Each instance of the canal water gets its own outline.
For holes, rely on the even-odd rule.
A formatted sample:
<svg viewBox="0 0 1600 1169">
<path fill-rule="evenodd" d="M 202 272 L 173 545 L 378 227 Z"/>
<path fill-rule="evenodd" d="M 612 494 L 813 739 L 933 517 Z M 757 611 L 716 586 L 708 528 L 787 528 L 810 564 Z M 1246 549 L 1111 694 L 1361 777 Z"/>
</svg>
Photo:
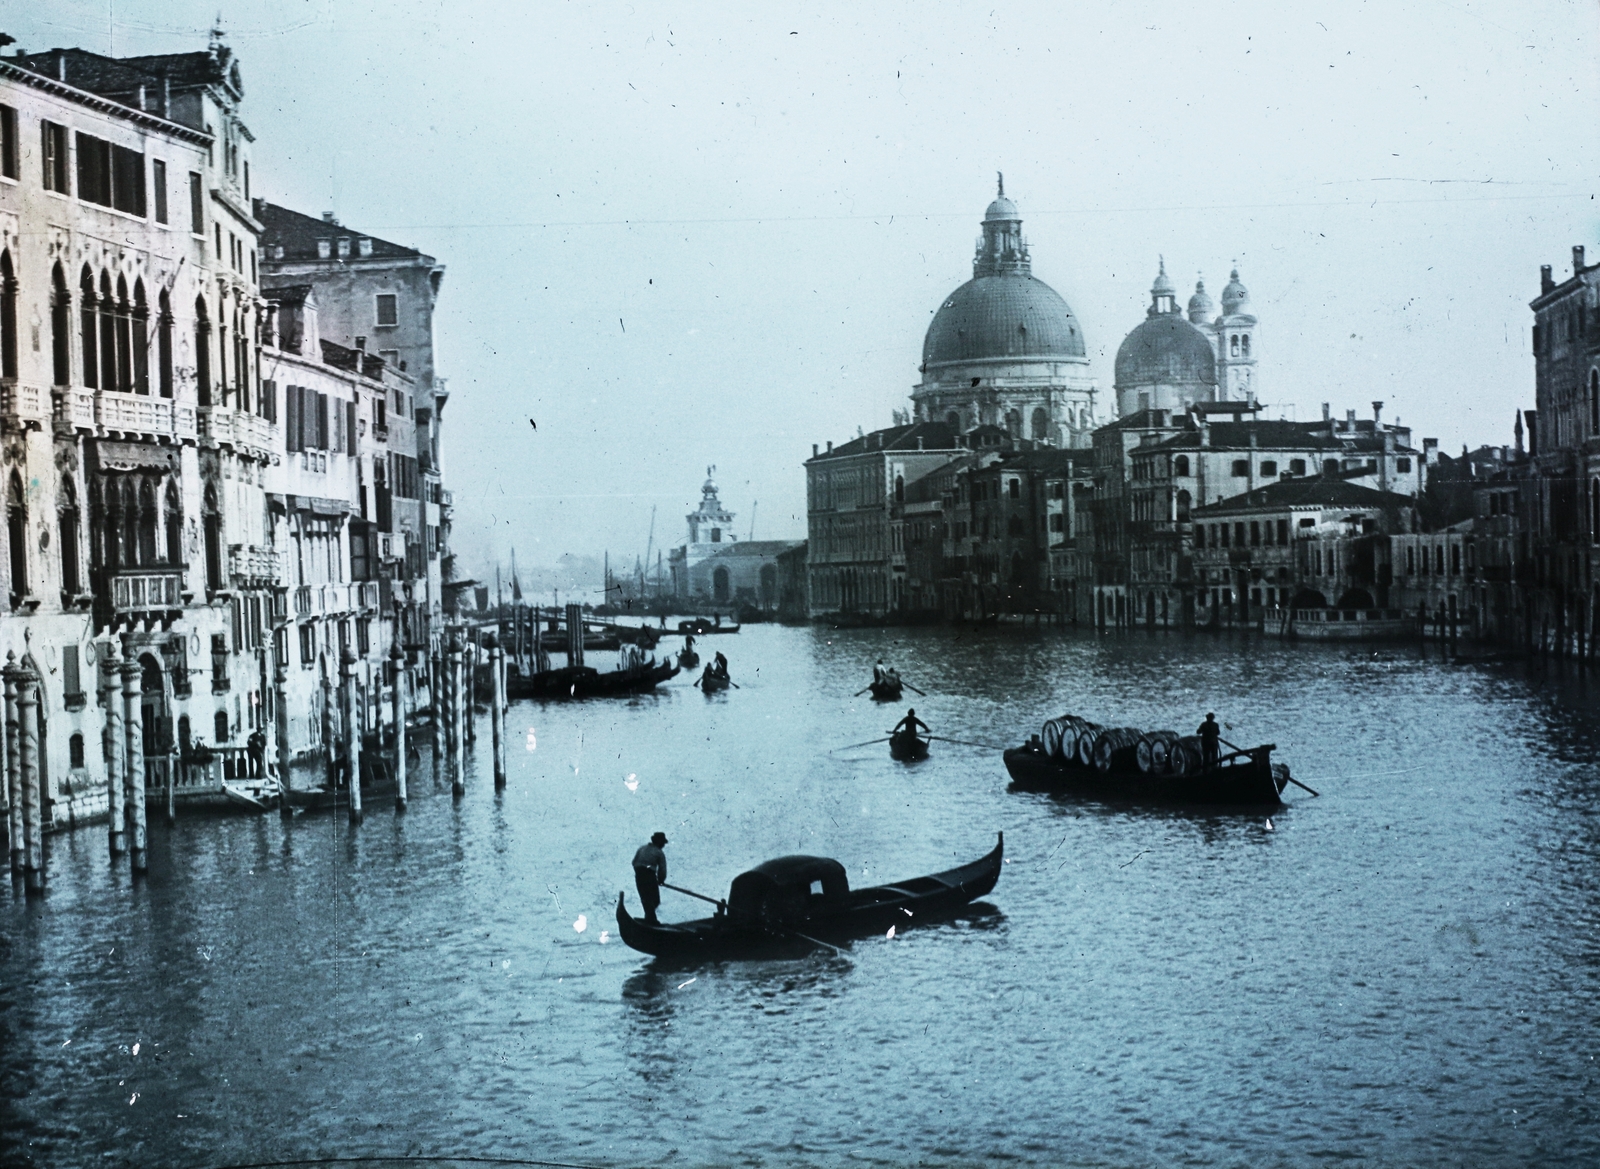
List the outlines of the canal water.
<svg viewBox="0 0 1600 1169">
<path fill-rule="evenodd" d="M 153 828 L 148 880 L 108 865 L 103 827 L 51 838 L 49 896 L 0 909 L 0 1164 L 200 1166 L 359 1155 L 470 1155 L 596 1165 L 1013 1163 L 1049 1165 L 1598 1164 L 1600 705 L 1581 680 L 1522 666 L 1452 664 L 1414 647 L 1315 647 L 1205 636 L 954 629 L 837 631 L 764 626 L 701 643 L 728 653 L 739 690 L 706 698 L 682 675 L 655 698 L 511 709 L 510 786 L 497 796 L 489 771 L 488 719 L 460 802 L 423 767 L 404 815 L 379 802 L 355 831 L 339 816 L 192 818 Z M 673 882 L 716 896 L 751 863 L 797 850 L 839 858 L 857 885 L 906 878 L 979 857 L 1004 830 L 1008 862 L 994 893 L 960 921 L 859 941 L 842 955 L 664 971 L 617 941 L 614 912 L 634 848 L 663 829 Z M 891 763 L 884 745 L 836 750 L 881 735 L 903 711 L 850 697 L 882 654 L 928 694 L 913 701 L 938 735 L 1008 745 L 1066 710 L 1107 722 L 1191 731 L 1209 708 L 1242 746 L 1268 741 L 1321 798 L 1293 790 L 1272 818 L 1129 810 L 1009 791 L 998 751 L 944 742 L 920 765 Z M 699 903 L 666 892 L 665 917 L 699 917 Z"/>
</svg>

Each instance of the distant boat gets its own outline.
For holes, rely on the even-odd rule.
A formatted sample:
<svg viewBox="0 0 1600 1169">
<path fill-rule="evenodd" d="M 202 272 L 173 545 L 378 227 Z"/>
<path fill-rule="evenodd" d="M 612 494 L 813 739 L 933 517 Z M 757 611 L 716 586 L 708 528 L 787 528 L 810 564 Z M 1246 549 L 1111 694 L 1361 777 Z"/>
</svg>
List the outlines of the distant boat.
<svg viewBox="0 0 1600 1169">
<path fill-rule="evenodd" d="M 632 695 L 652 690 L 678 673 L 678 668 L 669 661 L 602 673 L 591 667 L 572 666 L 526 675 L 511 672 L 507 678 L 507 695 L 509 699 L 527 698 L 544 701 Z"/>
<path fill-rule="evenodd" d="M 1003 867 L 1003 833 L 992 851 L 978 860 L 957 868 L 888 885 L 850 890 L 845 869 L 836 859 L 807 856 L 788 856 L 770 860 L 733 879 L 726 902 L 714 916 L 680 923 L 651 925 L 628 914 L 625 895 L 619 896 L 616 917 L 623 942 L 636 950 L 673 961 L 690 961 L 776 957 L 836 945 L 854 938 L 900 931 L 950 916 L 993 890 Z"/>
<path fill-rule="evenodd" d="M 903 691 L 903 683 L 896 675 L 889 675 L 882 680 L 872 682 L 869 687 L 870 693 L 875 701 L 886 702 L 897 702 L 901 699 Z"/>
<path fill-rule="evenodd" d="M 720 616 L 713 618 L 698 617 L 678 622 L 678 632 L 698 636 L 713 634 L 737 634 L 740 630 L 740 625 L 736 623 L 722 623 Z"/>
</svg>

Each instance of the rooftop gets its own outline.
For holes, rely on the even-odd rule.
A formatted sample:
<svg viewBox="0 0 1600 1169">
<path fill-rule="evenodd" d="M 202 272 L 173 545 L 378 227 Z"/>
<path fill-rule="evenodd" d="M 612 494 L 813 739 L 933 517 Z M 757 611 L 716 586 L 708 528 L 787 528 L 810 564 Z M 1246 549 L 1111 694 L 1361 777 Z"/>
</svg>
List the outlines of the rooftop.
<svg viewBox="0 0 1600 1169">
<path fill-rule="evenodd" d="M 888 450 L 911 451 L 946 451 L 959 449 L 956 431 L 945 422 L 922 422 L 870 432 L 830 450 L 821 451 L 806 461 L 815 462 Z"/>
<path fill-rule="evenodd" d="M 255 199 L 254 214 L 264 227 L 261 239 L 262 253 L 268 264 L 306 261 L 329 262 L 344 262 L 368 259 L 414 259 L 425 258 L 419 250 L 375 237 L 332 220 L 310 216 L 271 203 L 264 199 Z M 351 240 L 348 256 L 341 257 L 333 247 L 327 257 L 320 254 L 319 241 Z M 370 240 L 370 254 L 360 254 L 359 240 Z M 276 253 L 279 246 L 284 250 L 281 256 Z"/>
<path fill-rule="evenodd" d="M 1390 509 L 1415 506 L 1415 500 L 1405 495 L 1366 488 L 1337 477 L 1319 477 L 1285 479 L 1212 504 L 1196 507 L 1193 512 L 1197 518 L 1296 508 L 1367 508 Z"/>
</svg>

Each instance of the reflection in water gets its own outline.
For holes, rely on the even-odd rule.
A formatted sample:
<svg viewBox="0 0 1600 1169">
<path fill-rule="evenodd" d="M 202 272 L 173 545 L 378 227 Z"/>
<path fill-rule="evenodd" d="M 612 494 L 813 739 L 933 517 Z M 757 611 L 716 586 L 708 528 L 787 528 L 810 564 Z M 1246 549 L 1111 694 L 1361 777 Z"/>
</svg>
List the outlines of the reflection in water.
<svg viewBox="0 0 1600 1169">
<path fill-rule="evenodd" d="M 148 881 L 107 863 L 103 827 L 52 837 L 50 895 L 0 909 L 0 1164 L 200 1164 L 411 1152 L 616 1164 L 667 1158 L 687 1164 L 909 1162 L 1599 1164 L 1591 1022 L 1600 1012 L 1599 694 L 1581 679 L 1505 665 L 1459 666 L 1403 648 L 1313 647 L 1208 635 L 1095 636 L 1002 629 L 836 630 L 750 627 L 724 646 L 744 687 L 706 700 L 683 679 L 641 702 L 514 707 L 510 785 L 493 792 L 487 733 L 462 801 L 418 766 L 405 815 L 375 803 L 357 830 L 334 814 L 153 823 Z M 1005 830 L 1008 862 L 993 893 L 954 919 L 794 960 L 669 968 L 621 946 L 613 914 L 634 848 L 657 829 L 668 832 L 674 884 L 715 891 L 761 860 L 794 852 L 837 857 L 858 887 L 969 862 Z M 1015 743 L 1065 711 L 1120 725 L 1189 727 L 1214 709 L 1233 741 L 1268 742 L 1322 798 L 1295 791 L 1273 817 L 1122 807 L 1014 791 L 995 753 L 946 743 L 915 769 L 875 752 L 831 753 L 884 731 L 885 710 L 851 696 L 883 656 L 929 693 L 917 713 L 948 738 Z M 668 896 L 667 920 L 699 916 L 699 906 Z"/>
</svg>

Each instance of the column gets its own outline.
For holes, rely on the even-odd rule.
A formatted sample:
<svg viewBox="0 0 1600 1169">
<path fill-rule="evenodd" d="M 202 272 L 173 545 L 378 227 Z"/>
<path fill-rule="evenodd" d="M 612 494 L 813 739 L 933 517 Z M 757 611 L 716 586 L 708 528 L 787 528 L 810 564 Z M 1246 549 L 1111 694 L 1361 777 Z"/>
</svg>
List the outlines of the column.
<svg viewBox="0 0 1600 1169">
<path fill-rule="evenodd" d="M 125 781 L 128 805 L 132 868 L 136 874 L 147 871 L 146 778 L 144 765 L 141 708 L 141 667 L 129 648 L 121 667 L 124 709 L 124 730 L 126 741 L 126 758 Z"/>
<path fill-rule="evenodd" d="M 113 636 L 105 642 L 102 657 L 102 697 L 105 713 L 105 731 L 108 759 L 109 837 L 110 851 L 113 856 L 120 856 L 126 849 L 126 828 L 125 741 L 123 727 L 121 688 L 121 664 L 116 641 Z"/>
<path fill-rule="evenodd" d="M 42 810 L 39 786 L 37 719 L 38 691 L 37 677 L 32 670 L 21 668 L 17 676 L 17 714 L 19 726 L 19 752 L 24 844 L 24 876 L 27 896 L 43 895 L 45 877 L 42 844 Z"/>
<path fill-rule="evenodd" d="M 392 647 L 390 658 L 393 671 L 392 705 L 394 728 L 394 767 L 396 783 L 396 811 L 406 810 L 408 796 L 407 783 L 407 747 L 406 704 L 407 674 L 405 668 L 405 657 L 397 641 Z"/>
<path fill-rule="evenodd" d="M 504 654 L 497 639 L 491 639 L 488 652 L 490 673 L 492 680 L 491 707 L 491 723 L 494 779 L 496 790 L 506 787 L 505 718 L 505 693 Z"/>
<path fill-rule="evenodd" d="M 360 761 L 361 745 L 356 677 L 357 658 L 353 648 L 348 646 L 342 651 L 341 670 L 341 687 L 345 758 L 349 790 L 349 817 L 352 824 L 360 823 L 363 816 L 360 785 Z"/>
</svg>

